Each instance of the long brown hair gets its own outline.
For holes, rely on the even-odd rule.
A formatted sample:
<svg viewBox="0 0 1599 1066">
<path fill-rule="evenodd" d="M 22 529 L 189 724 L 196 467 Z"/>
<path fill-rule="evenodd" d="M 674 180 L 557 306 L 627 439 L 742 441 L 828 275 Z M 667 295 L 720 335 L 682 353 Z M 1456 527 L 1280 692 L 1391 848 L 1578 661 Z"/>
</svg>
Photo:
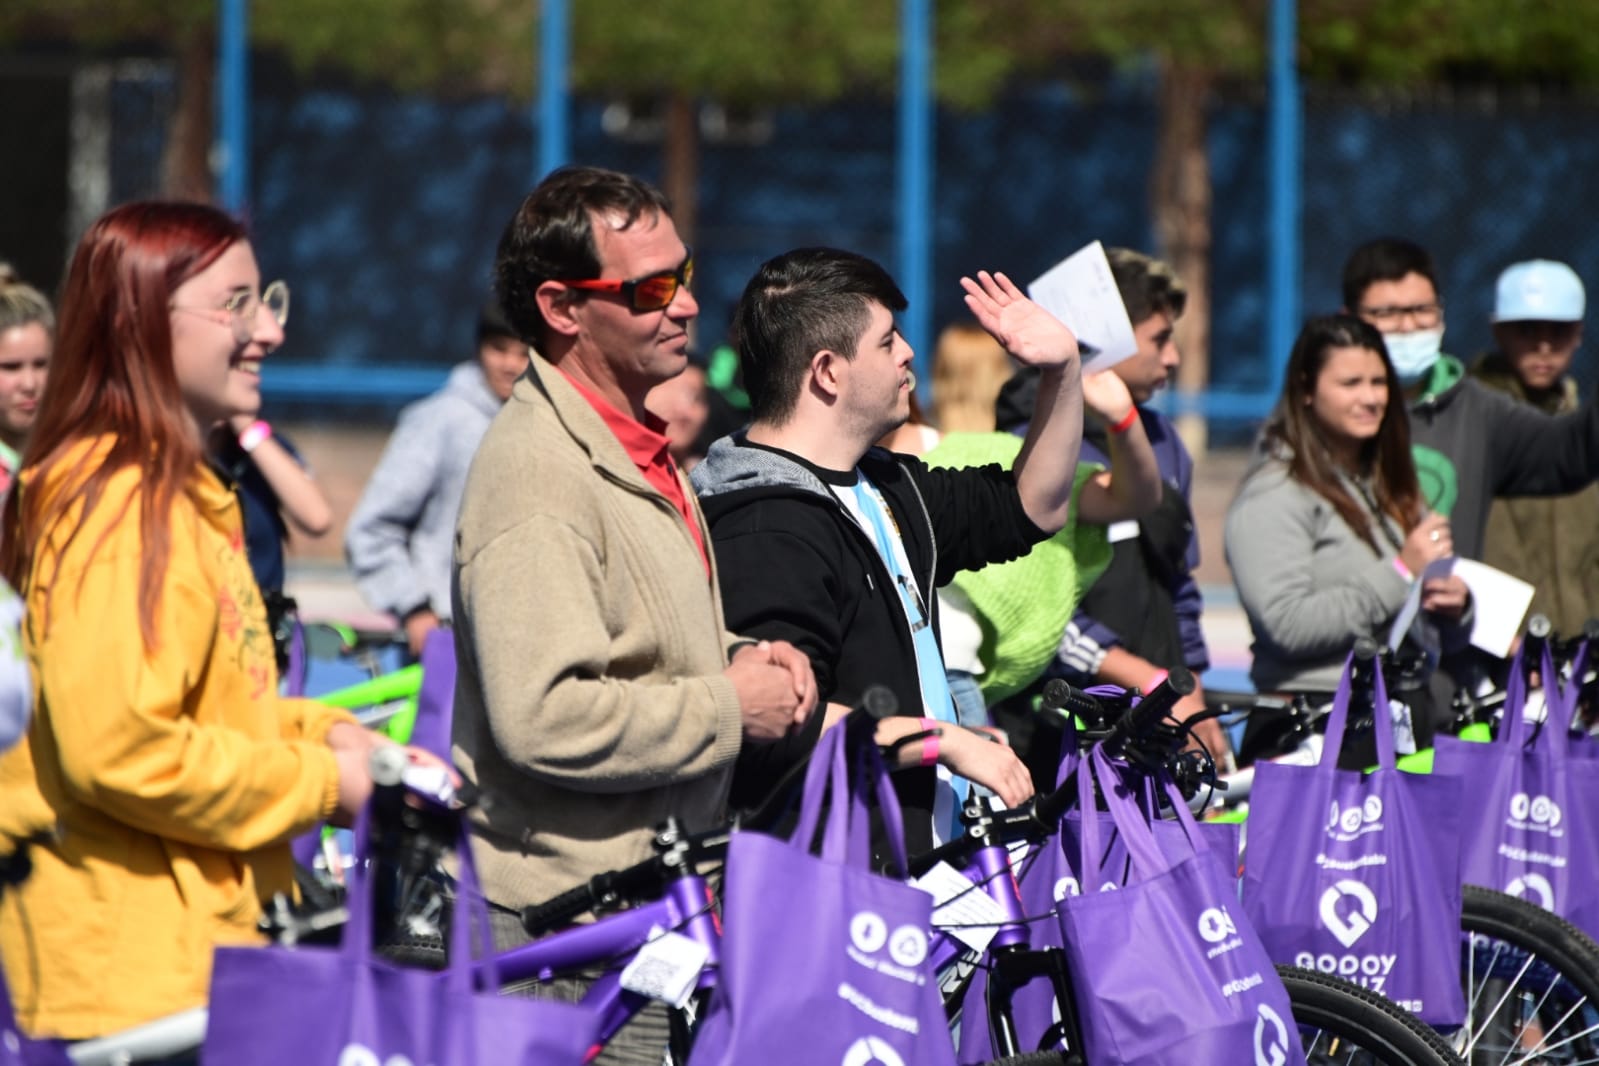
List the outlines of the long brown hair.
<svg viewBox="0 0 1599 1066">
<path fill-rule="evenodd" d="M 0 523 L 0 573 L 25 595 L 37 554 L 52 530 L 81 498 L 83 511 L 66 543 L 70 545 L 116 473 L 129 465 L 142 469 L 138 523 L 143 547 L 139 583 L 139 628 L 147 651 L 156 647 L 155 619 L 170 553 L 170 511 L 177 494 L 190 491 L 203 460 L 202 447 L 181 392 L 174 367 L 169 305 L 175 290 L 248 235 L 241 223 L 209 205 L 177 202 L 133 202 L 112 210 L 93 223 L 74 251 L 59 305 L 59 330 L 51 371 L 22 461 L 30 476 L 10 493 Z M 78 449 L 85 440 L 108 435 L 115 441 L 103 457 Z M 47 480 L 59 482 L 49 492 L 38 491 Z"/>
<path fill-rule="evenodd" d="M 1409 425 L 1402 389 L 1379 331 L 1361 319 L 1344 313 L 1308 319 L 1295 342 L 1286 370 L 1283 396 L 1264 431 L 1266 442 L 1287 451 L 1291 476 L 1327 500 L 1362 539 L 1380 553 L 1367 509 L 1345 489 L 1322 426 L 1311 409 L 1317 381 L 1332 349 L 1353 347 L 1370 350 L 1381 358 L 1388 384 L 1388 400 L 1376 436 L 1362 443 L 1358 456 L 1359 469 L 1349 473 L 1371 478 L 1377 512 L 1391 517 L 1407 534 L 1422 516 L 1422 500 L 1410 445 Z"/>
</svg>

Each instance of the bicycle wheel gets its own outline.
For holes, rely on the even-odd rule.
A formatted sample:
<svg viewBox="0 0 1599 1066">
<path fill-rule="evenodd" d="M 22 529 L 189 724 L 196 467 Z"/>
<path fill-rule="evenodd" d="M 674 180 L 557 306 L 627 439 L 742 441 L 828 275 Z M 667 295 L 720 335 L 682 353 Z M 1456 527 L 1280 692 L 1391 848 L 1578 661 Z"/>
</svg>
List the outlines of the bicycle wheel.
<svg viewBox="0 0 1599 1066">
<path fill-rule="evenodd" d="M 1383 996 L 1336 977 L 1312 970 L 1280 965 L 1276 968 L 1286 988 L 1308 1062 L 1313 1066 L 1378 1066 L 1382 1064 L 1417 1066 L 1461 1063 L 1446 1039 Z"/>
<path fill-rule="evenodd" d="M 1468 1007 L 1468 1020 L 1451 1042 L 1471 1066 L 1599 1063 L 1599 945 L 1564 919 L 1515 896 L 1468 884 L 1463 891 L 1462 980 Z"/>
<path fill-rule="evenodd" d="M 982 1065 L 984 1066 L 1084 1066 L 1081 1057 L 1062 1052 L 1044 1051 L 1027 1053 L 996 1059 Z"/>
</svg>

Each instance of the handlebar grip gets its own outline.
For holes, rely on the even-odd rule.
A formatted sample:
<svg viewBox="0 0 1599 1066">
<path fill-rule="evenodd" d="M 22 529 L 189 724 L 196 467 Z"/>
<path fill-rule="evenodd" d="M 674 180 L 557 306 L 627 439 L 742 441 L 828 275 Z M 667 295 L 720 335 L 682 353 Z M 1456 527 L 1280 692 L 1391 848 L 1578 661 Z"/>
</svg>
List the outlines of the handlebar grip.
<svg viewBox="0 0 1599 1066">
<path fill-rule="evenodd" d="M 1053 832 L 1066 812 L 1077 800 L 1077 782 L 1069 778 L 1065 783 L 1047 795 L 1034 799 L 1034 817 L 1050 831 Z M 1076 772 L 1082 772 L 1081 768 Z"/>
<path fill-rule="evenodd" d="M 401 785 L 409 760 L 407 753 L 397 745 L 381 744 L 372 750 L 368 759 L 368 771 L 376 787 L 391 787 Z"/>
<path fill-rule="evenodd" d="M 1356 660 L 1363 663 L 1369 663 L 1378 658 L 1381 648 L 1377 641 L 1369 636 L 1360 636 L 1353 644 L 1353 654 Z"/>
<path fill-rule="evenodd" d="M 887 686 L 873 684 L 865 689 L 857 706 L 873 719 L 886 719 L 898 713 L 898 699 Z"/>
<path fill-rule="evenodd" d="M 1073 715 L 1092 721 L 1102 721 L 1105 715 L 1104 706 L 1092 696 L 1072 686 L 1062 679 L 1056 678 L 1049 681 L 1045 684 L 1042 696 L 1043 707 L 1048 710 L 1065 711 Z"/>
<path fill-rule="evenodd" d="M 1118 754 L 1130 740 L 1149 734 L 1168 715 L 1178 701 L 1196 690 L 1197 682 L 1187 667 L 1177 666 L 1171 668 L 1165 680 L 1135 706 L 1117 720 L 1102 744 L 1108 754 Z"/>
<path fill-rule="evenodd" d="M 569 924 L 575 919 L 593 908 L 599 897 L 592 882 L 586 882 L 542 903 L 528 906 L 521 910 L 521 919 L 524 930 L 531 936 L 538 937 Z"/>
</svg>

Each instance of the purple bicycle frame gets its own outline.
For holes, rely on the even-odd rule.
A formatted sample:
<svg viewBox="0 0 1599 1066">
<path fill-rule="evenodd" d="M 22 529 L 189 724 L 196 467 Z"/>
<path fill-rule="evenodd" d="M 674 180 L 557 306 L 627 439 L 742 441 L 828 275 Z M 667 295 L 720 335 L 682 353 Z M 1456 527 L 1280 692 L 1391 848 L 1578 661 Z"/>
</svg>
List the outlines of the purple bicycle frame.
<svg viewBox="0 0 1599 1066">
<path fill-rule="evenodd" d="M 1008 849 L 1000 844 L 989 844 L 976 851 L 969 865 L 962 871 L 969 880 L 998 904 L 1004 912 L 1004 918 L 998 925 L 998 931 L 990 942 L 987 951 L 1007 947 L 1028 947 L 1030 942 L 1026 916 L 1022 913 L 1017 891 L 1005 889 L 1015 882 Z M 970 949 L 948 930 L 935 927 L 936 936 L 932 951 L 934 973 L 944 970 Z"/>
<path fill-rule="evenodd" d="M 719 969 L 720 929 L 712 909 L 710 888 L 702 875 L 688 874 L 671 882 L 661 899 L 582 925 L 572 927 L 495 956 L 494 966 L 503 985 L 528 979 L 549 980 L 566 973 L 605 963 L 607 968 L 586 993 L 581 1003 L 595 1009 L 601 1020 L 598 1041 L 584 1061 L 591 1061 L 620 1028 L 650 1002 L 648 997 L 621 988 L 619 967 L 609 964 L 631 956 L 665 930 L 676 930 L 706 947 L 708 956 L 695 988 L 703 991 L 714 987 Z M 475 971 L 480 984 L 486 980 L 486 967 L 481 962 Z"/>
</svg>

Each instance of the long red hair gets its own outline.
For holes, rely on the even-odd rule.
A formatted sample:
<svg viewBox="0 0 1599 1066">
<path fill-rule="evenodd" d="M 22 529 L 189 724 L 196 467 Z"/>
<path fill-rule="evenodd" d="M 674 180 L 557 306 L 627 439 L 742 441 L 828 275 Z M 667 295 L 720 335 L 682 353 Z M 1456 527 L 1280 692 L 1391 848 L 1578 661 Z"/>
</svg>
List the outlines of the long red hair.
<svg viewBox="0 0 1599 1066">
<path fill-rule="evenodd" d="M 197 203 L 145 201 L 121 205 L 96 220 L 80 241 L 72 258 L 58 308 L 59 328 L 50 373 L 22 460 L 30 478 L 13 489 L 0 519 L 0 573 L 25 596 L 38 550 L 79 498 L 86 518 L 100 502 L 109 479 L 128 465 L 142 469 L 138 521 L 143 545 L 139 585 L 139 628 L 147 651 L 156 647 L 155 619 L 170 553 L 170 512 L 177 494 L 190 491 L 203 461 L 203 441 L 196 432 L 174 369 L 169 305 L 177 288 L 212 264 L 230 246 L 248 237 L 244 225 L 214 207 Z M 115 436 L 110 452 L 98 458 L 86 452 L 67 458 L 86 439 Z M 59 484 L 47 493 L 37 489 L 48 480 Z"/>
</svg>

